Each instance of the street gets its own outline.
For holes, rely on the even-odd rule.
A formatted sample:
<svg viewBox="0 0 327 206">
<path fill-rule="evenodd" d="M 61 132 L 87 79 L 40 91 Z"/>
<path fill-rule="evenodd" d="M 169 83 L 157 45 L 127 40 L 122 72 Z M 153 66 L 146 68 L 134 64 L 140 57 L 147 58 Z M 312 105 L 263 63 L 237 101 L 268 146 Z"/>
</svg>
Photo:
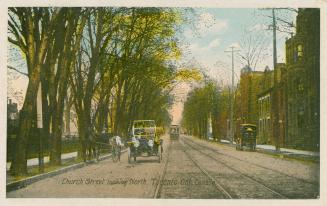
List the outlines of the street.
<svg viewBox="0 0 327 206">
<path fill-rule="evenodd" d="M 165 135 L 164 140 L 164 154 L 162 163 L 158 163 L 155 157 L 146 157 L 138 158 L 136 163 L 128 164 L 127 153 L 123 154 L 120 162 L 116 163 L 109 159 L 50 178 L 39 181 L 24 188 L 7 193 L 7 197 L 79 197 L 144 198 L 180 198 L 223 199 L 312 199 L 319 197 L 319 163 L 314 163 L 295 160 L 289 160 L 255 152 L 245 151 L 237 151 L 232 147 L 204 141 L 187 136 L 181 135 L 178 140 L 171 140 Z"/>
</svg>

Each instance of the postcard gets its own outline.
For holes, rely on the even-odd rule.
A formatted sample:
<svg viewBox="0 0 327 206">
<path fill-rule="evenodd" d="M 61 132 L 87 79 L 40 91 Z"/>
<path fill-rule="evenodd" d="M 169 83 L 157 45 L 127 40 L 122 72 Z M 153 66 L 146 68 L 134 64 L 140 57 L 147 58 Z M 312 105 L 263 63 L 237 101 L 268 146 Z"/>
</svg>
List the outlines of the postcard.
<svg viewBox="0 0 327 206">
<path fill-rule="evenodd" d="M 326 22 L 326 1 L 247 1 L 206 1 L 202 4 L 193 1 L 169 2 L 144 1 L 140 2 L 74 2 L 52 1 L 48 3 L 37 1 L 13 1 L 1 9 L 2 47 L 2 98 L 8 100 L 2 106 L 2 162 L 3 170 L 1 180 L 4 205 L 39 204 L 70 204 L 71 200 L 79 204 L 193 204 L 235 204 L 235 199 L 256 205 L 262 199 L 267 205 L 281 199 L 290 204 L 322 204 L 324 191 L 323 183 L 324 139 L 323 91 L 325 58 L 326 30 L 322 25 Z"/>
</svg>

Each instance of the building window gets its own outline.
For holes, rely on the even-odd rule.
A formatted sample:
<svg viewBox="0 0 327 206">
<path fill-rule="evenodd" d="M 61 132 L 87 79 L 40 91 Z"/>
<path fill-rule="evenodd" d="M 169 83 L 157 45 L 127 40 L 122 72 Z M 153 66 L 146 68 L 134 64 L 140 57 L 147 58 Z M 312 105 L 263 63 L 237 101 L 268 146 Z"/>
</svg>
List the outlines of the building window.
<svg viewBox="0 0 327 206">
<path fill-rule="evenodd" d="M 304 87 L 303 83 L 299 83 L 298 86 L 298 91 L 302 93 L 304 91 Z"/>
<path fill-rule="evenodd" d="M 260 100 L 260 117 L 262 117 L 263 113 L 262 108 L 263 100 Z"/>
<path fill-rule="evenodd" d="M 303 57 L 303 48 L 302 44 L 298 44 L 297 47 L 297 56 L 299 60 Z"/>
<path fill-rule="evenodd" d="M 297 120 L 298 118 L 298 128 L 302 130 L 300 131 L 304 131 L 301 129 L 305 129 L 303 128 L 304 126 L 304 118 L 303 111 L 301 112 L 299 112 L 298 116 Z"/>
<path fill-rule="evenodd" d="M 304 85 L 302 81 L 300 80 L 302 79 L 298 79 L 296 82 L 297 84 L 297 91 L 299 95 L 300 98 L 303 98 L 304 90 Z"/>
<path fill-rule="evenodd" d="M 286 50 L 286 63 L 290 64 L 288 63 L 290 63 L 291 51 L 289 47 L 287 47 Z"/>
</svg>

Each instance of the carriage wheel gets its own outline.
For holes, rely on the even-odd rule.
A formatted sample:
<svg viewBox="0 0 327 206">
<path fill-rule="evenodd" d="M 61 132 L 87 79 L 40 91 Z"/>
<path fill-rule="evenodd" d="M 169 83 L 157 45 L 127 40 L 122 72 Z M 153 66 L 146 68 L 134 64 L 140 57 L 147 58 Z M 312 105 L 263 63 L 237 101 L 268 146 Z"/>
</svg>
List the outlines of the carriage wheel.
<svg viewBox="0 0 327 206">
<path fill-rule="evenodd" d="M 119 157 L 118 156 L 118 148 L 113 147 L 112 150 L 112 156 L 113 162 L 117 162 Z"/>
<path fill-rule="evenodd" d="M 162 154 L 163 150 L 162 146 L 160 144 L 160 148 L 158 148 L 157 156 L 158 158 L 158 163 L 161 163 L 162 158 Z M 158 147 L 159 147 L 159 146 L 158 145 Z"/>
<path fill-rule="evenodd" d="M 131 157 L 132 153 L 131 155 L 131 149 L 132 148 L 128 147 L 128 163 L 131 164 L 132 160 L 132 155 Z"/>
</svg>

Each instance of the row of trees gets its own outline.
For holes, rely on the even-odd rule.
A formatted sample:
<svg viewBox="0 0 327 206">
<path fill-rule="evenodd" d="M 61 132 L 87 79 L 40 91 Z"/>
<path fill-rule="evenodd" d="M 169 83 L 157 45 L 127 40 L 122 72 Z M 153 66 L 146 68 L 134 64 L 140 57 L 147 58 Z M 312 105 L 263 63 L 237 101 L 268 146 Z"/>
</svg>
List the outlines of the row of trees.
<svg viewBox="0 0 327 206">
<path fill-rule="evenodd" d="M 207 137 L 209 124 L 208 120 L 210 119 L 214 122 L 218 114 L 218 89 L 213 82 L 209 82 L 202 87 L 195 88 L 189 93 L 186 101 L 184 105 L 182 124 L 185 129 L 186 129 L 188 133 L 203 138 Z"/>
<path fill-rule="evenodd" d="M 220 87 L 212 80 L 206 80 L 202 86 L 195 88 L 189 93 L 186 101 L 184 105 L 182 124 L 185 129 L 186 129 L 187 133 L 202 138 L 207 138 L 211 135 L 214 139 L 219 139 L 226 136 L 226 131 L 228 130 L 226 120 L 229 119 L 230 101 L 230 97 L 231 93 L 228 87 L 224 88 Z M 209 128 L 211 124 L 212 133 L 213 134 L 209 134 L 210 129 Z"/>
<path fill-rule="evenodd" d="M 180 56 L 176 34 L 176 29 L 183 20 L 183 16 L 181 12 L 174 9 L 160 8 L 16 8 L 9 8 L 8 35 L 8 41 L 20 49 L 27 65 L 27 73 L 29 80 L 23 106 L 20 113 L 15 155 L 11 168 L 12 174 L 17 175 L 26 174 L 27 170 L 26 159 L 28 141 L 36 108 L 37 90 L 41 87 L 42 95 L 43 125 L 44 137 L 51 137 L 50 163 L 54 165 L 61 165 L 61 145 L 64 111 L 64 107 L 75 110 L 77 115 L 77 122 L 82 158 L 86 160 L 86 151 L 91 149 L 94 131 L 99 132 L 110 126 L 115 134 L 126 134 L 131 121 L 135 119 L 155 119 L 161 124 L 169 123 L 169 115 L 167 111 L 169 104 L 169 92 L 173 86 L 174 79 L 180 76 L 171 62 Z"/>
</svg>

